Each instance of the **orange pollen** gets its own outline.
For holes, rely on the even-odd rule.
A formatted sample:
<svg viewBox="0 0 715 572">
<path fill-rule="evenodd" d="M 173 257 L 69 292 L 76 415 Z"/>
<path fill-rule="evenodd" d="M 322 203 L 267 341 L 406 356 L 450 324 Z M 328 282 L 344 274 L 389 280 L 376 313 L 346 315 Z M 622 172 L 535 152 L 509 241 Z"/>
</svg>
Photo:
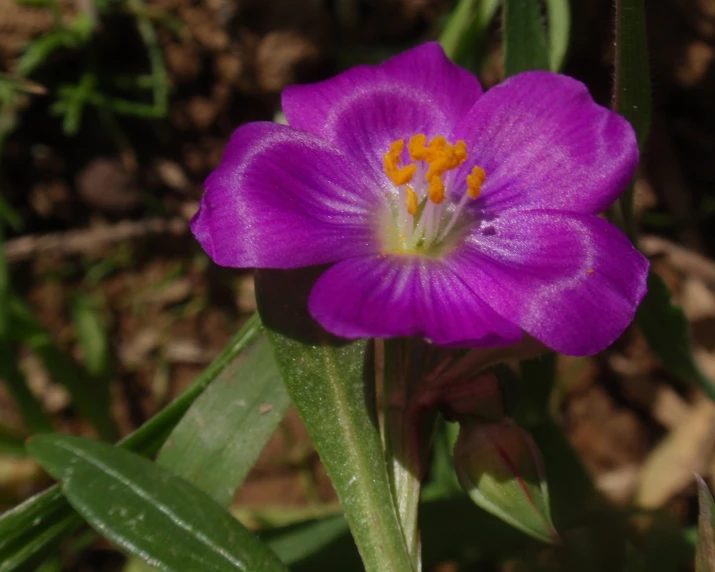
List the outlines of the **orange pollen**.
<svg viewBox="0 0 715 572">
<path fill-rule="evenodd" d="M 429 198 L 432 202 L 436 204 L 440 204 L 444 201 L 445 195 L 445 187 L 443 181 L 438 177 L 434 177 L 430 182 L 427 192 Z"/>
<path fill-rule="evenodd" d="M 413 216 L 415 215 L 418 209 L 419 200 L 413 188 L 407 185 L 406 190 L 406 195 L 405 202 L 407 209 L 408 213 Z"/>
<path fill-rule="evenodd" d="M 471 174 L 466 177 L 468 187 L 467 192 L 472 199 L 476 199 L 480 195 L 482 186 L 486 179 L 486 173 L 481 167 L 475 166 L 472 170 Z"/>
<path fill-rule="evenodd" d="M 388 152 L 383 155 L 383 168 L 385 172 L 394 184 L 398 186 L 406 184 L 410 182 L 414 176 L 417 167 L 414 164 L 401 167 L 401 155 L 404 149 L 404 140 L 400 139 L 395 141 L 391 144 Z"/>
<path fill-rule="evenodd" d="M 389 150 L 384 156 L 383 168 L 386 174 L 396 186 L 405 185 L 413 180 L 417 170 L 416 162 L 421 161 L 425 163 L 427 168 L 424 178 L 427 185 L 427 196 L 434 204 L 441 204 L 444 200 L 446 195 L 443 175 L 461 166 L 468 158 L 467 146 L 465 141 L 459 140 L 453 145 L 448 143 L 444 136 L 437 136 L 428 141 L 425 134 L 416 134 L 410 138 L 405 146 L 405 140 L 399 139 L 391 143 Z M 478 197 L 486 177 L 484 170 L 479 167 L 473 167 L 471 174 L 467 176 L 468 196 L 474 199 Z M 408 186 L 407 196 L 405 200 L 410 214 L 416 213 L 420 195 Z M 402 155 L 406 146 L 412 164 L 402 166 Z"/>
</svg>

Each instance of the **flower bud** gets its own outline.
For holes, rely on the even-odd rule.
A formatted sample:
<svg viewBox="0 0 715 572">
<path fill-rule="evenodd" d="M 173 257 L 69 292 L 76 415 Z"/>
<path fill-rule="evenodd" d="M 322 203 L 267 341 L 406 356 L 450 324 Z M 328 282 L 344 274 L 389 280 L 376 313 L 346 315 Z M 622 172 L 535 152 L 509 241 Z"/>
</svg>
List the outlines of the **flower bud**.
<svg viewBox="0 0 715 572">
<path fill-rule="evenodd" d="M 480 507 L 539 540 L 551 543 L 558 542 L 558 537 L 550 518 L 548 493 L 541 455 L 531 436 L 509 419 L 494 423 L 483 423 L 471 417 L 461 418 L 460 433 L 454 451 L 455 465 L 460 482 L 473 501 Z"/>
</svg>

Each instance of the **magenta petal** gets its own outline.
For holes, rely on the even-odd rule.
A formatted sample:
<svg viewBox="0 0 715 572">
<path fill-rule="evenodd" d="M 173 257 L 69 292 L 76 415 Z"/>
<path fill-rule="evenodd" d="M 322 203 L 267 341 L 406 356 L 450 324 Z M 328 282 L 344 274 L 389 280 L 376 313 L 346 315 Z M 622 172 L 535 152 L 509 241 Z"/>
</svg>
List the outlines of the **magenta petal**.
<svg viewBox="0 0 715 572">
<path fill-rule="evenodd" d="M 337 335 L 350 338 L 370 337 L 422 336 L 439 345 L 452 345 L 483 346 L 506 345 L 520 341 L 522 334 L 520 328 L 500 317 L 469 289 L 463 281 L 438 259 L 404 255 L 379 255 L 342 261 L 329 269 L 319 278 L 310 295 L 308 306 L 311 314 L 327 330 Z"/>
<path fill-rule="evenodd" d="M 585 213 L 600 213 L 615 200 L 632 178 L 638 163 L 637 141 L 632 127 L 624 118 L 594 102 L 585 85 L 569 77 L 546 72 L 528 72 L 513 77 L 490 90 L 478 101 L 455 132 L 454 137 L 465 139 L 471 156 L 455 180 L 464 180 L 468 170 L 476 164 L 485 169 L 488 176 L 481 195 L 487 207 L 497 210 L 518 209 L 554 209 Z"/>
<path fill-rule="evenodd" d="M 376 225 L 383 216 L 379 209 L 387 208 L 386 202 L 377 185 L 355 166 L 346 156 L 315 136 L 272 123 L 252 123 L 243 126 L 235 132 L 225 151 L 221 164 L 209 177 L 205 184 L 206 192 L 191 225 L 194 235 L 212 259 L 220 265 L 238 267 L 291 268 L 327 263 L 346 258 L 374 253 L 380 250 Z"/>
<path fill-rule="evenodd" d="M 449 262 L 454 271 L 488 304 L 504 318 L 520 326 L 528 333 L 552 349 L 568 355 L 591 355 L 610 345 L 629 325 L 646 290 L 648 262 L 616 227 L 596 216 L 550 211 L 515 211 L 484 224 L 467 238 L 465 243 L 450 255 Z"/>
<path fill-rule="evenodd" d="M 283 110 L 290 125 L 299 129 L 311 132 L 334 143 L 361 162 L 364 168 L 375 171 L 379 177 L 384 177 L 382 170 L 382 157 L 392 141 L 419 133 L 448 136 L 482 93 L 481 86 L 474 75 L 451 62 L 437 43 L 427 43 L 396 56 L 377 66 L 358 66 L 328 80 L 313 84 L 288 87 L 282 94 Z"/>
</svg>

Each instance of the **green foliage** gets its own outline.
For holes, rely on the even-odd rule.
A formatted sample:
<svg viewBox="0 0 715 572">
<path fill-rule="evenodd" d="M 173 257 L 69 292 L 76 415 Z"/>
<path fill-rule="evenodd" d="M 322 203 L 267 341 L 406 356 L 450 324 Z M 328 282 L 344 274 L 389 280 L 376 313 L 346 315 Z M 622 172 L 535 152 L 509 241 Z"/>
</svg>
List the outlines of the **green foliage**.
<svg viewBox="0 0 715 572">
<path fill-rule="evenodd" d="M 643 333 L 649 345 L 670 372 L 682 380 L 695 384 L 702 388 L 711 399 L 715 400 L 715 385 L 702 373 L 693 356 L 691 344 L 690 325 L 681 307 L 671 302 L 671 295 L 663 279 L 651 272 L 648 278 L 648 293 L 641 304 L 636 317 L 636 323 Z"/>
<path fill-rule="evenodd" d="M 256 289 L 260 311 L 275 353 L 277 363 L 293 403 L 298 411 L 326 468 L 339 497 L 367 571 L 406 570 L 411 569 L 390 489 L 376 416 L 374 390 L 369 382 L 371 368 L 366 362 L 366 340 L 350 342 L 333 338 L 317 326 L 307 314 L 306 299 L 315 276 L 308 271 L 283 272 L 263 270 L 257 273 Z"/>
<path fill-rule="evenodd" d="M 26 345 L 40 358 L 55 380 L 65 386 L 81 415 L 90 421 L 104 439 L 110 440 L 116 437 L 117 431 L 109 412 L 109 405 L 105 390 L 97 388 L 85 371 L 77 367 L 71 358 L 59 349 L 54 343 L 49 334 L 39 323 L 30 309 L 18 295 L 13 294 L 9 300 L 10 327 L 8 335 L 12 341 Z"/>
<path fill-rule="evenodd" d="M 71 300 L 70 309 L 77 337 L 83 352 L 83 361 L 88 374 L 94 378 L 106 380 L 111 373 L 111 356 L 107 332 L 98 308 L 93 298 L 85 294 L 75 294 Z"/>
<path fill-rule="evenodd" d="M 287 570 L 276 556 L 210 497 L 181 478 L 137 455 L 107 444 L 66 435 L 45 435 L 33 438 L 28 445 L 29 451 L 49 473 L 60 480 L 62 491 L 73 506 L 93 528 L 130 553 L 163 570 L 177 571 L 190 570 L 258 570 L 269 572 Z"/>
<path fill-rule="evenodd" d="M 695 562 L 696 566 L 696 572 L 715 572 L 715 504 L 706 483 L 700 476 L 696 475 L 698 488 L 699 510 L 698 533 L 696 556 Z"/>
<path fill-rule="evenodd" d="M 460 435 L 454 450 L 455 462 L 460 481 L 470 497 L 477 505 L 533 537 L 544 542 L 553 543 L 559 539 L 551 521 L 549 495 L 541 455 L 529 434 L 508 419 L 498 423 L 487 423 L 466 420 L 461 422 Z"/>
<path fill-rule="evenodd" d="M 457 63 L 474 71 L 479 71 L 486 49 L 486 35 L 487 29 L 499 6 L 499 0 L 460 0 L 448 19 L 440 36 L 439 40 L 448 57 Z"/>
<path fill-rule="evenodd" d="M 628 119 L 635 129 L 641 151 L 648 136 L 651 117 L 651 87 L 646 38 L 645 17 L 642 0 L 616 0 L 615 84 L 614 88 L 613 109 Z M 633 185 L 619 199 L 620 213 L 624 228 L 633 241 L 635 234 L 635 226 L 633 218 Z"/>
<path fill-rule="evenodd" d="M 548 21 L 548 28 L 549 36 L 548 40 L 550 69 L 553 71 L 559 71 L 563 66 L 567 54 L 570 37 L 570 27 L 571 21 L 570 0 L 546 0 L 546 5 Z"/>
<path fill-rule="evenodd" d="M 52 431 L 52 423 L 42 406 L 30 390 L 24 375 L 17 366 L 16 353 L 16 348 L 6 341 L 0 340 L 0 376 L 4 381 L 6 387 L 16 404 L 29 430 L 33 432 L 43 432 Z"/>
<path fill-rule="evenodd" d="M 550 67 L 548 46 L 540 8 L 537 0 L 504 0 L 503 16 L 504 26 L 504 76 L 508 77 L 529 70 L 546 70 Z"/>
<path fill-rule="evenodd" d="M 277 368 L 271 346 L 265 338 L 261 338 L 245 357 L 231 363 L 196 401 L 172 432 L 159 454 L 157 463 L 189 481 L 208 494 L 223 507 L 229 507 L 237 489 L 243 481 L 290 405 L 290 401 Z"/>
<path fill-rule="evenodd" d="M 61 543 L 78 529 L 84 521 L 72 509 L 56 486 L 31 498 L 9 511 L 4 513 L 0 519 L 0 572 L 9 572 L 17 570 L 32 570 L 58 549 Z"/>
<path fill-rule="evenodd" d="M 23 568 L 28 569 L 41 562 L 80 527 L 83 521 L 72 509 L 56 485 L 0 516 L 0 572 Z M 218 356 L 192 383 L 180 396 L 141 427 L 120 442 L 118 446 L 147 456 L 156 453 L 172 430 L 194 402 L 203 392 L 261 332 L 261 325 L 258 315 L 249 319 Z"/>
</svg>

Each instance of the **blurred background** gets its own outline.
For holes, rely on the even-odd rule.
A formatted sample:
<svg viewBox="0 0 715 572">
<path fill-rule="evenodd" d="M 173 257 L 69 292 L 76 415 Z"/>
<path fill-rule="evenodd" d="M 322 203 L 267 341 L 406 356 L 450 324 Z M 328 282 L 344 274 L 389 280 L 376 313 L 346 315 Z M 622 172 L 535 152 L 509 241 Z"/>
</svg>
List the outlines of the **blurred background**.
<svg viewBox="0 0 715 572">
<path fill-rule="evenodd" d="M 214 357 L 255 308 L 252 274 L 215 266 L 192 239 L 187 223 L 197 208 L 205 176 L 217 165 L 228 136 L 243 121 L 279 119 L 280 91 L 289 84 L 321 80 L 357 63 L 376 62 L 419 42 L 437 38 L 454 3 L 446 0 L 0 0 L 0 243 L 4 244 L 4 263 L 0 257 L 0 342 L 0 469 L 0 512 L 51 483 L 35 463 L 24 457 L 23 441 L 29 433 L 49 429 L 110 439 L 129 433 L 173 399 Z M 705 376 L 715 381 L 715 144 L 715 0 L 648 0 L 646 4 L 654 103 L 650 137 L 635 187 L 641 246 L 684 309 L 692 328 L 697 363 Z M 551 405 L 566 435 L 599 490 L 617 507 L 661 514 L 688 531 L 697 518 L 694 471 L 710 479 L 715 475 L 715 405 L 695 386 L 666 372 L 638 332 L 630 329 L 609 351 L 593 358 L 558 358 L 558 387 Z M 236 498 L 236 510 L 253 525 L 280 524 L 307 514 L 335 512 L 337 499 L 301 424 L 291 410 Z M 613 40 L 611 0 L 572 1 L 571 38 L 563 72 L 585 81 L 598 101 L 608 106 L 612 87 Z M 498 13 L 483 31 L 473 61 L 485 88 L 501 81 L 501 30 Z M 124 558 L 104 540 L 66 553 L 65 570 L 118 570 Z M 436 568 L 442 572 L 463 569 L 448 559 Z"/>
</svg>

